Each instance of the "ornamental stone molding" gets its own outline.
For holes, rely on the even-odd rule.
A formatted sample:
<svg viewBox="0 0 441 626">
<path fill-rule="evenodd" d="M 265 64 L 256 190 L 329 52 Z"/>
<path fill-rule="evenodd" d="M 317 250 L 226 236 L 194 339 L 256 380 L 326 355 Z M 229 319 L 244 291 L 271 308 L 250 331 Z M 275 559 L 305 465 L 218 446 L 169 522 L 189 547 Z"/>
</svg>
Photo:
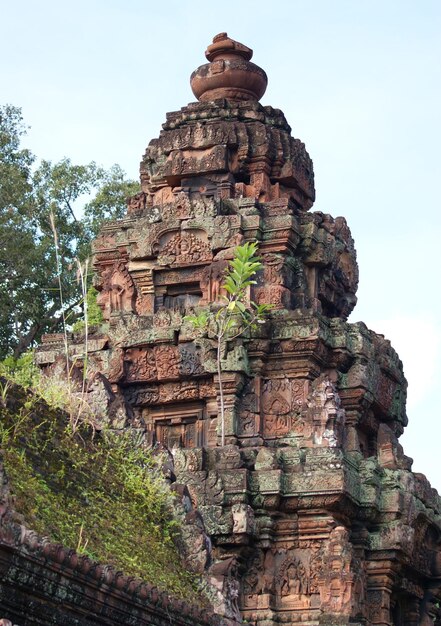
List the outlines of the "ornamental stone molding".
<svg viewBox="0 0 441 626">
<path fill-rule="evenodd" d="M 211 540 L 212 560 L 204 570 L 214 590 L 214 608 L 219 615 L 258 626 L 289 625 L 424 626 L 440 622 L 441 580 L 441 501 L 424 476 L 411 472 L 412 463 L 398 441 L 406 425 L 406 384 L 400 359 L 388 340 L 359 323 L 346 321 L 357 301 L 358 269 L 353 239 L 345 219 L 310 210 L 315 199 L 313 164 L 303 143 L 293 136 L 282 111 L 259 103 L 268 82 L 265 72 L 251 62 L 252 50 L 221 33 L 206 50 L 207 63 L 192 73 L 191 86 L 198 100 L 167 116 L 159 136 L 149 143 L 140 165 L 141 192 L 129 200 L 126 218 L 105 224 L 94 244 L 95 283 L 106 324 L 89 335 L 89 370 L 105 377 L 113 393 L 128 409 L 113 428 L 135 428 L 144 440 L 170 449 L 173 476 L 185 486 Z M 219 395 L 213 335 L 195 330 L 184 317 L 202 308 L 214 310 L 223 292 L 223 275 L 237 245 L 257 240 L 263 267 L 249 297 L 274 307 L 266 324 L 227 344 L 222 364 L 226 445 L 220 446 Z M 62 337 L 46 335 L 36 357 L 42 369 L 50 368 L 62 350 Z M 85 341 L 75 334 L 69 347 L 80 368 Z"/>
</svg>

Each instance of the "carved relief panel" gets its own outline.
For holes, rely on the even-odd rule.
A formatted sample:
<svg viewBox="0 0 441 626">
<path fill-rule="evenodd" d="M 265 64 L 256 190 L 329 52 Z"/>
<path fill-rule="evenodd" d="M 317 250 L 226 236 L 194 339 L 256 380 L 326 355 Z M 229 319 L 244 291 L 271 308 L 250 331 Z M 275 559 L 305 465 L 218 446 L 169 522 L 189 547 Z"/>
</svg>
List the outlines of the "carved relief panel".
<svg viewBox="0 0 441 626">
<path fill-rule="evenodd" d="M 356 577 L 351 567 L 353 563 L 352 547 L 349 541 L 348 531 L 343 526 L 338 526 L 331 531 L 329 539 L 325 544 L 322 551 L 322 556 L 323 566 L 319 576 L 318 582 L 322 609 L 326 612 L 334 614 L 351 614 L 354 600 L 353 593 Z"/>
<path fill-rule="evenodd" d="M 288 551 L 281 562 L 279 562 L 275 580 L 276 606 L 286 609 L 305 609 L 310 607 L 310 600 L 309 577 L 305 566 L 300 558 L 294 554 L 294 551 Z"/>
<path fill-rule="evenodd" d="M 171 236 L 166 236 L 161 238 L 157 245 L 158 252 L 159 252 L 157 260 L 158 264 L 171 266 L 176 265 L 185 265 L 198 264 L 210 261 L 212 258 L 210 247 L 206 240 L 206 234 L 202 231 L 184 231 L 175 233 Z"/>
<path fill-rule="evenodd" d="M 268 587 L 266 583 L 266 577 L 269 574 L 264 551 L 259 550 L 249 562 L 247 566 L 246 572 L 242 580 L 241 591 L 242 589 L 241 602 L 241 607 L 243 610 L 252 609 L 265 609 L 269 608 L 269 600 Z"/>
<path fill-rule="evenodd" d="M 177 345 L 163 344 L 152 346 L 135 347 L 124 350 L 124 369 L 126 382 L 145 382 L 167 380 L 204 374 L 200 349 L 193 343 Z"/>
<path fill-rule="evenodd" d="M 265 437 L 277 437 L 291 434 L 300 436 L 306 434 L 307 426 L 300 412 L 306 401 L 308 388 L 308 381 L 304 379 L 285 378 L 277 378 L 265 379 L 262 381 L 261 398 L 261 409 L 263 417 L 263 433 Z"/>
<path fill-rule="evenodd" d="M 329 447 L 335 447 L 342 444 L 345 418 L 345 412 L 341 405 L 341 401 L 335 386 L 326 376 L 322 376 L 315 380 L 312 386 L 312 391 L 308 399 L 308 417 L 313 429 L 313 444 Z"/>
</svg>

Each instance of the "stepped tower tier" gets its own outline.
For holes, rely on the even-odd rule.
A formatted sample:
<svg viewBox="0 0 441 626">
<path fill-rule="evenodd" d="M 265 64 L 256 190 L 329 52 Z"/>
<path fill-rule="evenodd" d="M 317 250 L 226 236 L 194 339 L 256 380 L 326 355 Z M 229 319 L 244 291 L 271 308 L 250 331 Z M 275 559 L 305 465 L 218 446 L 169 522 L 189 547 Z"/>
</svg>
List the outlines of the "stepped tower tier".
<svg viewBox="0 0 441 626">
<path fill-rule="evenodd" d="M 214 38 L 206 53 L 209 63 L 198 68 L 191 76 L 192 88 L 200 103 L 190 104 L 179 112 L 169 114 L 159 138 L 151 141 L 141 164 L 141 182 L 148 206 L 172 201 L 177 189 L 182 189 L 191 196 L 198 195 L 228 199 L 250 198 L 260 202 L 267 202 L 285 199 L 291 201 L 297 208 L 308 210 L 315 200 L 313 168 L 312 162 L 301 141 L 294 138 L 282 112 L 271 107 L 264 107 L 258 103 L 266 88 L 267 78 L 264 71 L 249 61 L 253 51 L 227 37 L 225 32 Z"/>
<path fill-rule="evenodd" d="M 313 164 L 301 140 L 294 138 L 282 112 L 259 103 L 268 81 L 264 72 L 250 61 L 252 50 L 220 33 L 206 51 L 208 62 L 192 73 L 191 84 L 198 101 L 168 115 L 160 135 L 149 144 L 140 166 L 142 191 L 129 200 L 126 218 L 105 225 L 94 244 L 95 283 L 106 323 L 88 338 L 88 375 L 101 377 L 100 398 L 107 397 L 106 426 L 114 429 L 135 428 L 142 440 L 172 450 L 175 477 L 186 485 L 211 537 L 214 559 L 209 571 L 217 611 L 230 619 L 246 618 L 253 626 L 301 625 L 426 626 L 438 613 L 441 579 L 441 500 L 423 476 L 414 474 L 398 440 L 406 424 L 406 385 L 401 362 L 388 341 L 362 324 L 346 322 L 356 302 L 358 272 L 354 243 L 344 218 L 310 211 L 315 198 Z M 220 367 L 225 409 L 225 446 L 221 446 L 216 345 L 212 332 L 196 330 L 185 316 L 200 311 L 215 313 L 223 293 L 223 277 L 237 245 L 256 241 L 263 266 L 248 294 L 254 302 L 274 305 L 266 324 L 224 344 Z M 41 366 L 50 371 L 63 349 L 62 338 L 48 335 L 36 355 Z M 85 347 L 79 334 L 69 348 L 79 366 Z"/>
</svg>

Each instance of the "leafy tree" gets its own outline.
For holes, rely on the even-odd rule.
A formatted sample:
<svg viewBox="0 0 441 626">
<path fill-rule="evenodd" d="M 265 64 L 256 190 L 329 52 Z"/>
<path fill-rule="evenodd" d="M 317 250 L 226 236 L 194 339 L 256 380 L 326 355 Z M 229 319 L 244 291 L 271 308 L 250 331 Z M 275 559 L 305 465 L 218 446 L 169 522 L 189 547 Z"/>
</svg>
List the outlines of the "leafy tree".
<svg viewBox="0 0 441 626">
<path fill-rule="evenodd" d="M 74 322 L 77 317 L 81 296 L 75 280 L 76 260 L 83 261 L 90 255 L 90 244 L 104 219 L 118 219 L 125 213 L 125 198 L 139 191 L 139 184 L 126 178 L 118 164 L 106 171 L 93 162 L 86 165 L 76 165 L 66 158 L 55 164 L 44 160 L 36 167 L 35 156 L 21 144 L 26 128 L 19 108 L 7 105 L 0 108 L 0 358 L 12 353 L 16 358 L 39 341 L 43 333 L 60 331 L 62 327 L 61 305 L 58 277 L 62 287 L 65 313 L 69 321 Z M 56 228 L 60 264 L 58 270 L 55 255 L 54 234 L 51 225 L 51 214 Z"/>
<path fill-rule="evenodd" d="M 225 343 L 241 336 L 250 328 L 255 328 L 259 323 L 263 323 L 272 306 L 268 304 L 258 304 L 248 299 L 249 287 L 257 282 L 253 279 L 262 266 L 260 258 L 256 256 L 257 242 L 248 242 L 235 248 L 234 258 L 229 264 L 222 287 L 227 293 L 219 304 L 216 312 L 201 311 L 196 315 L 190 315 L 185 318 L 192 323 L 195 328 L 204 329 L 210 329 L 216 339 L 217 348 L 216 353 L 217 371 L 219 388 L 221 427 L 221 445 L 225 446 L 225 410 L 222 377 L 222 359 Z"/>
</svg>

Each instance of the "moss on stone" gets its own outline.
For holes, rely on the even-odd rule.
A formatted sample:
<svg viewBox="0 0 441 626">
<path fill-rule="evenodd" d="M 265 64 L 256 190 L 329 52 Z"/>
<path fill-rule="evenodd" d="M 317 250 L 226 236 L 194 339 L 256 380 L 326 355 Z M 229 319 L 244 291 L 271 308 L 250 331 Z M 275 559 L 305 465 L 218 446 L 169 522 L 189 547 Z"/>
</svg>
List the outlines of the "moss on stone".
<svg viewBox="0 0 441 626">
<path fill-rule="evenodd" d="M 0 441 L 4 465 L 14 500 L 14 508 L 22 517 L 22 522 L 29 528 L 81 553 L 85 553 L 100 562 L 111 564 L 128 575 L 137 576 L 167 591 L 194 601 L 198 600 L 193 577 L 183 566 L 173 539 L 179 531 L 179 524 L 173 512 L 174 500 L 158 469 L 157 464 L 150 451 L 136 443 L 130 434 L 92 433 L 85 427 L 74 435 L 70 432 L 68 418 L 60 411 L 49 407 L 45 402 L 35 399 L 32 393 L 13 385 L 0 403 Z"/>
</svg>

